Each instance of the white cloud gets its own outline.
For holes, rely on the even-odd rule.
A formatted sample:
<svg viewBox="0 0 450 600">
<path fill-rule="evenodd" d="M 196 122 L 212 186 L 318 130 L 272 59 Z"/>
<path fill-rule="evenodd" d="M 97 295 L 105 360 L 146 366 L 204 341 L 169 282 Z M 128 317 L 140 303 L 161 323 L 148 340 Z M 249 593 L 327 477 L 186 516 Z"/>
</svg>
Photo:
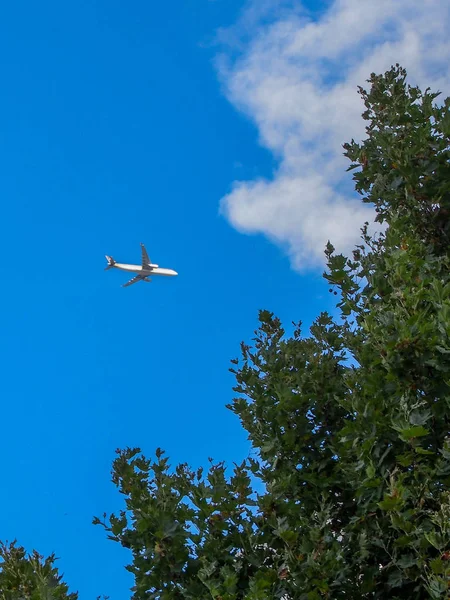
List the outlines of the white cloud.
<svg viewBox="0 0 450 600">
<path fill-rule="evenodd" d="M 372 221 L 373 211 L 355 196 L 350 176 L 345 170 L 349 163 L 342 155 L 342 142 L 363 138 L 365 125 L 360 115 L 363 109 L 356 87 L 365 83 L 371 72 L 381 73 L 397 62 L 406 68 L 411 82 L 448 93 L 450 68 L 450 5 L 442 0 L 338 0 L 313 19 L 300 4 L 285 4 L 256 0 L 249 4 L 240 22 L 232 29 L 221 33 L 221 39 L 230 45 L 218 58 L 217 66 L 225 94 L 233 105 L 254 121 L 259 133 L 260 143 L 271 151 L 280 163 L 271 180 L 235 181 L 230 192 L 221 201 L 221 209 L 235 229 L 247 233 L 262 233 L 288 251 L 294 268 L 302 270 L 323 265 L 325 244 L 329 238 L 339 251 L 349 252 L 359 240 L 359 230 L 365 220 Z"/>
</svg>

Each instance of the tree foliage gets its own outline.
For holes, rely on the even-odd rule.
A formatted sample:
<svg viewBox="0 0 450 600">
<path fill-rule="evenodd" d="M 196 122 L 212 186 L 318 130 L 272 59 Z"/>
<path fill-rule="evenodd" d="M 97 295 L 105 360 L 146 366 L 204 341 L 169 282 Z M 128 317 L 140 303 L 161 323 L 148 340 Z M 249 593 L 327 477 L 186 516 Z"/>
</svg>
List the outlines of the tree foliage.
<svg viewBox="0 0 450 600">
<path fill-rule="evenodd" d="M 53 554 L 45 558 L 35 551 L 28 555 L 23 547 L 18 546 L 13 542 L 9 544 L 0 543 L 0 600 L 77 600 L 78 594 L 69 592 L 67 585 L 62 581 L 62 577 L 54 565 L 56 558 Z"/>
<path fill-rule="evenodd" d="M 449 99 L 437 107 L 436 94 L 407 85 L 405 71 L 397 65 L 384 75 L 371 75 L 369 91 L 359 90 L 365 106 L 366 140 L 343 145 L 362 201 L 373 205 L 385 232 L 373 237 L 364 226 L 361 243 L 350 258 L 336 253 L 330 242 L 326 250 L 328 265 L 325 277 L 339 298 L 337 319 L 321 313 L 304 338 L 300 323 L 289 337 L 274 314 L 261 310 L 253 345 L 242 344 L 241 358 L 234 363 L 237 397 L 230 406 L 245 428 L 255 453 L 227 475 L 224 463 L 212 464 L 207 472 L 180 465 L 173 470 L 160 449 L 154 461 L 144 458 L 138 449 L 120 450 L 113 466 L 113 480 L 125 497 L 126 509 L 101 522 L 112 538 L 131 550 L 135 600 L 219 600 L 407 598 L 449 598 L 450 564 L 450 232 Z"/>
</svg>

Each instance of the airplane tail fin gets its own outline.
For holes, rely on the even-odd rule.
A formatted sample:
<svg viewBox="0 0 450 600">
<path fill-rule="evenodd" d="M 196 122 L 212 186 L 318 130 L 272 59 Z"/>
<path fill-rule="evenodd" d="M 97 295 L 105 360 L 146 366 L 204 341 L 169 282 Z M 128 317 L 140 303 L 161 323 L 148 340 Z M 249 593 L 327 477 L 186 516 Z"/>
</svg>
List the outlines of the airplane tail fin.
<svg viewBox="0 0 450 600">
<path fill-rule="evenodd" d="M 107 260 L 108 264 L 105 268 L 105 270 L 107 270 L 115 266 L 115 261 L 111 256 L 105 255 L 105 256 Z"/>
</svg>

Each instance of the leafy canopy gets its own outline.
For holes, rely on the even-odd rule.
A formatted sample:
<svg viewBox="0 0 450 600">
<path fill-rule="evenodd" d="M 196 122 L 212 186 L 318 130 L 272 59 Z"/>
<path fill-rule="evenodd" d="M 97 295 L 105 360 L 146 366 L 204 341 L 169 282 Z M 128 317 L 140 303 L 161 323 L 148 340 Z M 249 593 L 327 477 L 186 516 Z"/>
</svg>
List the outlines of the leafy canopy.
<svg viewBox="0 0 450 600">
<path fill-rule="evenodd" d="M 18 546 L 13 542 L 9 544 L 0 543 L 0 600 L 78 600 L 78 593 L 69 593 L 67 585 L 63 581 L 54 564 L 56 558 L 53 554 L 46 558 L 34 551 L 29 556 L 23 547 Z"/>
</svg>

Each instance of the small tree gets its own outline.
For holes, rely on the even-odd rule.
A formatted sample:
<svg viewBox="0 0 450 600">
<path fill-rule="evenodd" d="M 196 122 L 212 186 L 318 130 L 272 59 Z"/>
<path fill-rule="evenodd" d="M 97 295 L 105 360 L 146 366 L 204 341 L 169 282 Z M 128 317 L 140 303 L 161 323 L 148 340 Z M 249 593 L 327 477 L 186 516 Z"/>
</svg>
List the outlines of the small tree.
<svg viewBox="0 0 450 600">
<path fill-rule="evenodd" d="M 373 238 L 366 228 L 352 258 L 336 255 L 330 242 L 327 247 L 328 268 L 325 277 L 339 298 L 340 319 L 334 320 L 326 312 L 319 316 L 304 339 L 300 326 L 287 338 L 278 318 L 263 310 L 252 348 L 243 343 L 241 360 L 234 362 L 238 396 L 229 408 L 238 415 L 256 453 L 227 476 L 222 463 L 195 472 L 182 464 L 173 471 L 159 449 L 155 461 L 146 460 L 136 448 L 119 451 L 113 466 L 113 480 L 126 498 L 126 510 L 102 522 L 112 539 L 132 550 L 133 562 L 128 568 L 135 576 L 134 599 L 222 600 L 406 598 L 449 598 L 450 558 L 450 227 L 449 98 L 440 108 L 432 103 L 438 95 L 407 85 L 405 71 L 397 65 L 382 76 L 371 75 L 369 92 L 359 89 L 366 108 L 367 138 L 361 145 L 353 141 L 344 146 L 362 201 L 374 204 L 378 221 L 386 226 L 385 233 Z"/>
<path fill-rule="evenodd" d="M 9 544 L 0 543 L 0 600 L 77 600 L 78 593 L 69 593 L 67 585 L 62 581 L 62 577 L 54 565 L 56 559 L 53 554 L 45 559 L 35 551 L 28 555 L 23 547 L 17 545 L 13 542 Z"/>
</svg>

